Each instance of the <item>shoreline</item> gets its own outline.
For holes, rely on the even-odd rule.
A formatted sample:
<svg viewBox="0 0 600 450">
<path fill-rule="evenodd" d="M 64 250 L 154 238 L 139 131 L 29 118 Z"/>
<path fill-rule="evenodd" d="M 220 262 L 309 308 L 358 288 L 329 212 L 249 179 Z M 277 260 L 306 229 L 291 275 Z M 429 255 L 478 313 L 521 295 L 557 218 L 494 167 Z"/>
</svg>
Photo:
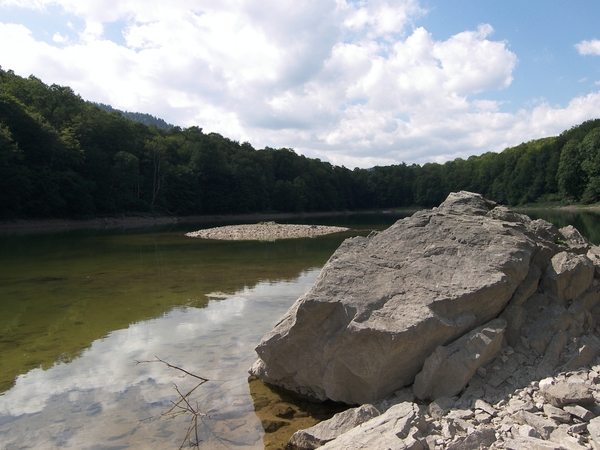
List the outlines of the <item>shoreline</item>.
<svg viewBox="0 0 600 450">
<path fill-rule="evenodd" d="M 234 214 L 230 215 L 224 214 L 216 215 L 159 217 L 145 216 L 117 217 L 109 217 L 90 219 L 19 219 L 11 221 L 0 221 L 0 235 L 23 234 L 41 234 L 80 230 L 96 230 L 129 229 L 178 224 L 210 223 L 241 222 L 255 223 L 263 221 L 310 218 L 319 217 L 346 216 L 357 214 L 357 212 L 347 211 L 337 211 L 333 212 L 283 213 L 268 213 Z M 360 212 L 366 214 L 370 212 Z"/>
<path fill-rule="evenodd" d="M 80 230 L 97 230 L 128 229 L 180 224 L 237 222 L 256 223 L 262 221 L 271 221 L 309 218 L 347 216 L 358 214 L 383 214 L 405 212 L 415 212 L 425 208 L 389 208 L 385 210 L 312 212 L 294 213 L 261 213 L 197 215 L 191 216 L 134 216 L 106 217 L 90 219 L 28 219 L 0 220 L 0 235 L 21 234 L 41 234 Z M 541 209 L 564 211 L 583 211 L 600 212 L 600 204 L 584 205 L 533 204 L 511 208 L 515 211 L 521 211 Z"/>
</svg>

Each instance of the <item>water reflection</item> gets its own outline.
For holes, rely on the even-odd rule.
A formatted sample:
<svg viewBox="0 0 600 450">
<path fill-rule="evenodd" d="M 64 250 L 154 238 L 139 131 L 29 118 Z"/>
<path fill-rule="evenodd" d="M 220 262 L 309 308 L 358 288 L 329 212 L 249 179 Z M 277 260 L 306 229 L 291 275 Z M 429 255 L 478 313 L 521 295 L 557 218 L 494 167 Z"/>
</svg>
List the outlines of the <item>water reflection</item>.
<svg viewBox="0 0 600 450">
<path fill-rule="evenodd" d="M 111 331 L 128 327 L 130 324 L 167 314 L 172 308 L 185 306 L 204 307 L 209 303 L 206 295 L 214 291 L 232 293 L 265 280 L 293 280 L 303 271 L 322 266 L 346 235 L 307 239 L 280 241 L 271 243 L 206 241 L 188 238 L 181 234 L 77 234 L 0 238 L 0 296 L 2 309 L 0 324 L 0 392 L 10 388 L 17 376 L 36 368 L 48 369 L 57 361 L 67 362 L 80 356 L 82 351 Z"/>
<path fill-rule="evenodd" d="M 315 269 L 302 273 L 295 281 L 265 282 L 239 291 L 236 295 L 221 301 L 212 302 L 202 309 L 184 307 L 175 309 L 158 318 L 134 324 L 96 341 L 76 359 L 68 363 L 60 362 L 46 370 L 38 368 L 18 377 L 14 387 L 0 397 L 0 448 L 56 448 L 66 446 L 74 448 L 178 448 L 185 434 L 189 419 L 137 421 L 159 415 L 171 406 L 170 402 L 177 399 L 172 383 L 176 382 L 182 392 L 196 384 L 193 378 L 180 378 L 162 364 L 135 365 L 133 360 L 149 360 L 157 356 L 209 379 L 195 398 L 210 417 L 199 422 L 201 448 L 264 448 L 262 423 L 254 412 L 255 406 L 249 391 L 247 370 L 256 358 L 253 347 L 295 300 L 313 284 L 320 271 Z"/>
</svg>

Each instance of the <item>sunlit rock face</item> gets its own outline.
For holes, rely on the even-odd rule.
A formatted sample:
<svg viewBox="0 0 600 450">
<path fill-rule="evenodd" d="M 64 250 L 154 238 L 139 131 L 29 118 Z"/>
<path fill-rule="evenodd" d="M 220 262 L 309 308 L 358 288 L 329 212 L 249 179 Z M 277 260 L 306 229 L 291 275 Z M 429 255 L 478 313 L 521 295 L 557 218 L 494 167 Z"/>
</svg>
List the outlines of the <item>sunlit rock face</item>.
<svg viewBox="0 0 600 450">
<path fill-rule="evenodd" d="M 451 195 L 438 207 L 399 221 L 383 232 L 346 240 L 330 258 L 311 290 L 299 298 L 273 330 L 264 337 L 256 349 L 259 359 L 249 371 L 264 381 L 317 400 L 329 399 L 350 404 L 367 403 L 384 397 L 413 382 L 425 361 L 440 345 L 445 345 L 498 316 L 510 302 L 517 312 L 523 297 L 531 296 L 543 274 L 553 273 L 552 257 L 563 251 L 564 236 L 550 223 L 517 214 L 476 194 L 462 191 Z M 506 317 L 509 329 L 516 318 Z"/>
</svg>

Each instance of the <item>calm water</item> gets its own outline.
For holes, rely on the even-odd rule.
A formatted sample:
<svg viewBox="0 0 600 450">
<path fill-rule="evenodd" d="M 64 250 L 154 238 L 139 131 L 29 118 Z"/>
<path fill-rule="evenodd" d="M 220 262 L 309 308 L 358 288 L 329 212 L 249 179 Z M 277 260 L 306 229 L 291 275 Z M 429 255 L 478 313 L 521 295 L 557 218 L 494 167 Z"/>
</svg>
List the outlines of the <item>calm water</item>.
<svg viewBox="0 0 600 450">
<path fill-rule="evenodd" d="M 272 390 L 247 376 L 246 371 L 255 360 L 254 346 L 300 295 L 310 288 L 323 265 L 344 238 L 389 226 L 397 217 L 385 215 L 316 220 L 312 223 L 350 225 L 356 231 L 318 238 L 267 242 L 225 242 L 190 239 L 182 234 L 200 226 L 129 232 L 84 232 L 50 235 L 0 237 L 0 449 L 41 448 L 113 449 L 136 448 L 180 448 L 192 417 L 188 414 L 172 419 L 159 417 L 179 398 L 175 386 L 183 393 L 195 387 L 195 379 L 159 363 L 135 364 L 135 360 L 151 360 L 158 357 L 210 380 L 191 395 L 193 406 L 209 416 L 197 420 L 201 448 L 281 448 L 294 429 L 310 426 L 335 412 L 337 406 L 317 407 Z M 598 215 L 552 212 L 544 217 L 561 226 L 572 223 L 596 243 L 600 242 Z M 539 217 L 545 213 L 538 211 L 528 213 Z"/>
</svg>

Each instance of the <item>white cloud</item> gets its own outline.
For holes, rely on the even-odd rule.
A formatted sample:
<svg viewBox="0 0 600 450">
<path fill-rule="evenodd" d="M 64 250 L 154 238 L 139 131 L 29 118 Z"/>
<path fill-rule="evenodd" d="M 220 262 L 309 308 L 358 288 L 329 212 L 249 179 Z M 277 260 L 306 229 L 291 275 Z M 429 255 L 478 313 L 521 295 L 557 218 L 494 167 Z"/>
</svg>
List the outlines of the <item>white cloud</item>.
<svg viewBox="0 0 600 450">
<path fill-rule="evenodd" d="M 582 55 L 600 55 L 600 40 L 596 39 L 591 40 L 585 40 L 575 45 L 578 51 Z"/>
<path fill-rule="evenodd" d="M 487 23 L 439 41 L 423 27 L 412 28 L 416 19 L 426 13 L 416 0 L 305 0 L 301 2 L 266 0 L 207 1 L 175 0 L 167 3 L 138 0 L 110 0 L 103 2 L 76 0 L 0 0 L 2 4 L 41 10 L 62 7 L 65 22 L 86 24 L 66 41 L 60 42 L 62 35 L 56 33 L 56 46 L 36 40 L 31 32 L 21 25 L 0 24 L 0 59 L 4 68 L 25 76 L 33 74 L 50 83 L 70 85 L 86 99 L 110 104 L 117 108 L 151 113 L 181 126 L 196 125 L 240 141 L 249 141 L 256 147 L 292 147 L 302 153 L 352 167 L 404 162 L 424 162 L 501 149 L 537 137 L 535 130 L 544 128 L 555 134 L 577 123 L 573 117 L 591 118 L 600 115 L 600 107 L 583 107 L 587 100 L 573 101 L 571 118 L 554 111 L 564 121 L 553 127 L 538 127 L 539 105 L 517 113 L 503 113 L 500 102 L 485 99 L 485 92 L 507 88 L 512 82 L 518 59 L 505 42 L 493 40 L 493 27 Z M 123 23 L 123 46 L 107 39 L 104 33 L 107 24 Z M 520 126 L 525 121 L 531 128 Z"/>
<path fill-rule="evenodd" d="M 489 24 L 479 25 L 477 32 L 463 32 L 453 36 L 446 42 L 436 43 L 434 54 L 440 61 L 445 72 L 447 89 L 458 94 L 467 95 L 493 89 L 500 89 L 508 87 L 513 80 L 512 73 L 515 67 L 517 60 L 515 55 L 506 49 L 506 43 L 489 41 L 485 39 L 493 33 L 493 29 Z"/>
<path fill-rule="evenodd" d="M 397 34 L 402 35 L 407 24 L 410 23 L 413 17 L 421 15 L 425 13 L 416 0 L 406 0 L 403 2 L 391 2 L 384 0 L 361 1 L 354 5 L 343 1 L 339 2 L 339 6 L 346 12 L 346 17 L 343 22 L 344 27 L 355 32 L 366 32 L 366 37 L 370 39 L 377 37 Z"/>
<path fill-rule="evenodd" d="M 57 43 L 62 44 L 66 43 L 68 40 L 68 36 L 65 36 L 58 32 L 57 32 L 53 35 L 52 40 Z"/>
</svg>

